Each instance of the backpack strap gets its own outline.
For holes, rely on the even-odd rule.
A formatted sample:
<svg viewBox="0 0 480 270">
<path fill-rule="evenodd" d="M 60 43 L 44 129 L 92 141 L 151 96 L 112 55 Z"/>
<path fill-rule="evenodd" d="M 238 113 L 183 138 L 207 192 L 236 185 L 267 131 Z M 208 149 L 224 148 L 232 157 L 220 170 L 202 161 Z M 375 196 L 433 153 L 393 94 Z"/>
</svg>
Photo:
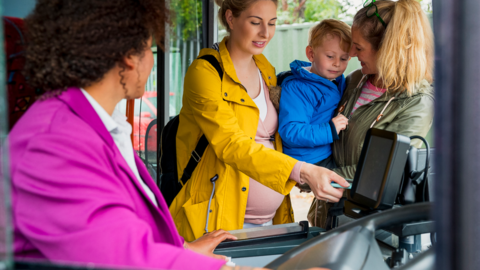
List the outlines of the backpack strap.
<svg viewBox="0 0 480 270">
<path fill-rule="evenodd" d="M 215 56 L 211 55 L 204 55 L 200 57 L 197 59 L 202 59 L 208 61 L 217 71 L 221 80 L 223 80 L 223 71 L 220 65 L 220 64 Z"/>
<path fill-rule="evenodd" d="M 209 143 L 205 136 L 206 135 L 202 135 L 197 144 L 194 151 L 192 151 L 190 159 L 186 167 L 183 172 L 181 179 L 182 185 L 185 185 L 188 180 L 190 179 L 193 172 L 200 161 Z M 212 55 L 205 55 L 197 59 L 202 59 L 207 61 L 216 69 L 221 80 L 223 80 L 223 71 L 217 59 Z"/>
</svg>

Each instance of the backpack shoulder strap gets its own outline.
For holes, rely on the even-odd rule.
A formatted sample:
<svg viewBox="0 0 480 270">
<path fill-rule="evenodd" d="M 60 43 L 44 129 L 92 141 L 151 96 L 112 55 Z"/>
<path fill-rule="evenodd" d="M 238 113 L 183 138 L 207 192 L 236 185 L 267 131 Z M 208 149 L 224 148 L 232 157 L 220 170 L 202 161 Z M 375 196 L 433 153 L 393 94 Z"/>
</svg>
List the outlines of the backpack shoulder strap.
<svg viewBox="0 0 480 270">
<path fill-rule="evenodd" d="M 194 151 L 192 151 L 191 156 L 188 162 L 186 167 L 183 172 L 181 179 L 181 183 L 182 182 L 184 186 L 189 179 L 190 179 L 193 172 L 200 161 L 209 143 L 205 136 L 206 135 L 202 135 L 198 142 Z M 217 71 L 221 80 L 223 80 L 223 71 L 217 59 L 212 55 L 205 55 L 199 58 L 208 61 Z"/>
<path fill-rule="evenodd" d="M 198 58 L 201 59 L 208 61 L 217 71 L 221 80 L 223 80 L 223 71 L 221 67 L 219 62 L 218 61 L 215 56 L 211 55 L 204 55 Z"/>
<path fill-rule="evenodd" d="M 189 179 L 190 179 L 193 172 L 198 164 L 202 158 L 203 154 L 207 147 L 209 143 L 204 134 L 202 136 L 199 140 L 194 151 L 192 151 L 191 156 L 184 170 L 181 178 L 181 182 L 182 182 L 184 186 Z"/>
</svg>

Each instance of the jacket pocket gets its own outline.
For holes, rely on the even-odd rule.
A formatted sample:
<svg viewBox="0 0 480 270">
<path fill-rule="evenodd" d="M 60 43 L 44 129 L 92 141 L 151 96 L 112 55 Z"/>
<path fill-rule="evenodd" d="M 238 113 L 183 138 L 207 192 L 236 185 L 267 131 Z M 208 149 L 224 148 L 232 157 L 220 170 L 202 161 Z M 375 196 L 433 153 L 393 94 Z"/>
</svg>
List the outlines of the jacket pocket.
<svg viewBox="0 0 480 270">
<path fill-rule="evenodd" d="M 210 199 L 197 204 L 191 204 L 191 199 L 183 206 L 185 214 L 187 218 L 189 224 L 196 239 L 204 235 L 206 232 L 205 228 L 207 223 L 207 214 L 208 216 L 208 232 L 215 230 L 216 219 L 218 206 L 217 207 L 216 199 L 212 198 L 209 209 L 209 205 Z"/>
</svg>

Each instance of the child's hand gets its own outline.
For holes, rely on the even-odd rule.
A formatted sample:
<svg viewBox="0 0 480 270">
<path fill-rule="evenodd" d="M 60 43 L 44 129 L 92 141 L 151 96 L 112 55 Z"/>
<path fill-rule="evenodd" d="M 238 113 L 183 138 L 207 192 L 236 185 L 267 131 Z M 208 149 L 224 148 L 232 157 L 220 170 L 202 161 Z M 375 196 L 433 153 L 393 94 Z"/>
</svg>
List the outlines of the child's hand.
<svg viewBox="0 0 480 270">
<path fill-rule="evenodd" d="M 339 132 L 345 129 L 348 124 L 348 120 L 344 115 L 340 114 L 337 115 L 337 116 L 332 119 L 332 121 L 335 126 L 337 133 L 338 135 L 339 133 Z"/>
</svg>

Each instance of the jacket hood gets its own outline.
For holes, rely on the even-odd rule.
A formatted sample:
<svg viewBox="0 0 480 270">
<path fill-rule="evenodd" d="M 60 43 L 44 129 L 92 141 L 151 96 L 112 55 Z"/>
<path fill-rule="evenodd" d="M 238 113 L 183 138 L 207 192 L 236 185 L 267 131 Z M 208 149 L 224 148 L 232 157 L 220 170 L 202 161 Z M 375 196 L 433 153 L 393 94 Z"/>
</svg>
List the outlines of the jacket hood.
<svg viewBox="0 0 480 270">
<path fill-rule="evenodd" d="M 434 98 L 434 91 L 432 86 L 428 81 L 424 79 L 425 80 L 420 81 L 414 88 L 411 95 L 410 95 L 405 91 L 396 95 L 397 100 L 398 99 L 407 99 L 407 98 L 419 95 L 426 95 L 431 97 Z"/>
<path fill-rule="evenodd" d="M 420 94 L 424 94 L 434 97 L 434 91 L 433 87 L 428 81 L 424 79 L 416 86 L 413 92 L 413 95 Z"/>
<path fill-rule="evenodd" d="M 343 74 L 335 79 L 338 85 L 338 86 L 330 80 L 313 73 L 306 69 L 307 68 L 311 67 L 311 63 L 299 60 L 294 60 L 290 65 L 293 76 L 290 76 L 290 78 L 286 78 L 282 84 L 291 79 L 297 79 L 309 81 L 314 83 L 319 84 L 332 89 L 338 89 L 343 94 L 345 83 L 345 78 Z"/>
<path fill-rule="evenodd" d="M 311 63 L 309 62 L 298 60 L 294 60 L 290 65 L 291 70 L 293 74 L 296 78 L 299 78 L 319 83 L 319 82 L 329 86 L 331 86 L 335 87 L 335 84 L 330 80 L 313 73 L 306 69 L 311 67 Z M 339 83 L 341 82 L 343 75 L 342 73 L 342 75 L 336 78 L 335 80 Z"/>
</svg>

